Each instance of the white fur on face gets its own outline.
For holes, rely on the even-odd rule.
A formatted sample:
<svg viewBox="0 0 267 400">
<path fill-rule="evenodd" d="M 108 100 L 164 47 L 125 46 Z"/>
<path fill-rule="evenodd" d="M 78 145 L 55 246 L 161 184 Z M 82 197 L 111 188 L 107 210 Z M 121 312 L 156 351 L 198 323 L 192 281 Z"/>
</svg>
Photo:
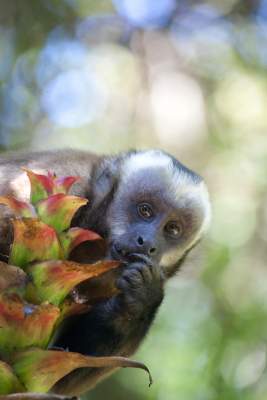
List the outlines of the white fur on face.
<svg viewBox="0 0 267 400">
<path fill-rule="evenodd" d="M 204 212 L 204 216 L 201 227 L 200 228 L 198 232 L 198 236 L 197 239 L 199 239 L 202 235 L 202 234 L 206 232 L 210 224 L 211 218 L 211 206 L 210 202 L 209 193 L 206 185 L 203 181 L 197 186 L 199 187 L 198 196 L 199 205 L 202 206 Z"/>
<path fill-rule="evenodd" d="M 145 170 L 158 170 L 160 177 L 164 179 L 168 191 L 173 194 L 173 197 L 177 204 L 178 209 L 186 208 L 191 205 L 194 208 L 201 219 L 199 227 L 197 231 L 188 242 L 183 245 L 170 250 L 163 255 L 160 261 L 160 266 L 167 268 L 175 265 L 185 252 L 195 244 L 203 235 L 209 225 L 211 217 L 211 211 L 208 191 L 204 181 L 195 179 L 187 171 L 180 168 L 176 168 L 173 164 L 172 159 L 166 154 L 158 150 L 151 150 L 133 154 L 126 160 L 123 166 L 124 173 L 123 178 L 126 182 L 131 182 L 131 177 L 143 170 L 145 175 Z"/>
<path fill-rule="evenodd" d="M 171 168 L 171 159 L 165 154 L 158 150 L 151 150 L 142 152 L 130 155 L 125 161 L 123 166 L 124 174 L 123 178 L 128 180 L 129 176 L 143 169 L 154 168 L 164 168 L 164 170 Z"/>
<path fill-rule="evenodd" d="M 129 183 L 131 180 L 131 176 L 143 170 L 150 169 L 158 169 L 161 176 L 163 175 L 166 182 L 166 186 L 173 195 L 177 202 L 177 206 L 181 208 L 185 205 L 191 202 L 197 207 L 203 210 L 203 220 L 195 239 L 198 240 L 209 225 L 211 217 L 211 211 L 208 191 L 205 183 L 201 180 L 197 183 L 188 172 L 182 169 L 178 169 L 173 166 L 172 159 L 166 154 L 158 150 L 149 150 L 130 155 L 130 157 L 125 160 L 123 167 L 123 179 Z"/>
<path fill-rule="evenodd" d="M 183 252 L 182 249 L 177 246 L 177 247 L 168 251 L 164 253 L 160 260 L 159 265 L 164 268 L 166 268 L 174 266 L 182 256 L 184 254 L 184 250 Z"/>
<path fill-rule="evenodd" d="M 204 232 L 206 232 L 210 224 L 211 216 L 211 209 L 208 190 L 203 180 L 197 183 L 188 182 L 188 184 L 184 183 L 180 184 L 177 178 L 176 198 L 178 207 L 182 208 L 191 203 L 192 203 L 195 208 L 202 211 L 202 220 L 198 231 L 195 236 L 195 242 L 202 236 Z"/>
</svg>

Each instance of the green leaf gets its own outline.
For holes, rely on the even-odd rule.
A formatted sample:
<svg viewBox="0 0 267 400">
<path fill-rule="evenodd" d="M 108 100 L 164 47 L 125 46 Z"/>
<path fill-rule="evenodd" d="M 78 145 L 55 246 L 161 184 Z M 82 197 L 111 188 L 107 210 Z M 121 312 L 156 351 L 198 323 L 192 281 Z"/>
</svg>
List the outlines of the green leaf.
<svg viewBox="0 0 267 400">
<path fill-rule="evenodd" d="M 36 212 L 33 206 L 29 203 L 18 200 L 13 197 L 7 196 L 8 197 L 3 196 L 0 196 L 0 204 L 3 204 L 7 206 L 14 212 L 16 216 L 24 217 L 28 217 L 32 218 L 36 217 Z"/>
<path fill-rule="evenodd" d="M 102 238 L 96 233 L 92 231 L 80 228 L 76 228 L 71 228 L 66 232 L 62 232 L 59 237 L 64 254 L 64 258 L 67 259 L 70 254 L 72 250 L 80 244 L 86 241 L 89 241 L 98 240 Z"/>
<path fill-rule="evenodd" d="M 28 391 L 33 391 L 43 393 L 47 393 L 59 380 L 72 371 L 78 368 L 105 367 L 117 368 L 120 367 L 127 367 L 140 368 L 148 372 L 151 385 L 152 379 L 148 369 L 145 365 L 123 357 L 91 357 L 71 352 L 47 350 L 32 349 L 16 354 L 12 363 L 13 368 L 20 380 L 24 384 Z M 70 383 L 70 387 L 72 387 L 71 382 Z"/>
<path fill-rule="evenodd" d="M 23 169 L 27 174 L 30 181 L 31 187 L 31 194 L 30 199 L 32 204 L 36 204 L 39 201 L 48 197 L 53 191 L 53 175 L 51 174 L 45 175 L 34 173 L 33 171 L 23 168 Z"/>
<path fill-rule="evenodd" d="M 37 306 L 22 301 L 18 295 L 1 293 L 0 294 L 0 354 L 9 354 L 19 349 L 24 349 L 28 347 L 35 346 L 46 347 L 50 339 L 57 321 L 60 315 L 60 309 L 48 303 Z"/>
<path fill-rule="evenodd" d="M 75 176 L 71 176 L 61 177 L 57 178 L 56 175 L 49 172 L 47 175 L 39 174 L 27 169 L 23 168 L 23 169 L 27 174 L 31 184 L 31 203 L 35 204 L 41 200 L 46 199 L 48 196 L 59 193 L 63 193 L 66 194 L 74 183 L 78 181 L 80 178 Z"/>
<path fill-rule="evenodd" d="M 77 196 L 72 196 L 59 193 L 47 198 L 39 202 L 36 206 L 38 214 L 42 221 L 51 226 L 59 233 L 69 228 L 73 217 L 77 210 L 88 202 L 87 200 Z"/>
<path fill-rule="evenodd" d="M 25 389 L 19 381 L 12 369 L 8 364 L 0 360 L 0 395 L 4 395 L 13 393 L 18 392 L 23 392 L 26 390 Z"/>
<path fill-rule="evenodd" d="M 51 259 L 58 259 L 63 257 L 63 253 L 55 231 L 53 228 L 36 219 L 28 218 L 26 219 L 18 219 L 12 221 L 14 229 L 14 240 L 12 245 L 9 259 L 9 263 L 24 268 L 29 263 L 33 261 L 41 261 Z"/>
<path fill-rule="evenodd" d="M 57 261 L 48 261 L 32 265 L 28 269 L 28 271 L 34 286 L 38 297 L 38 302 L 47 301 L 56 305 L 60 305 L 65 298 L 75 286 L 84 281 L 100 275 L 118 266 L 120 264 L 116 261 L 105 261 L 94 264 L 80 264 L 69 261 Z"/>
<path fill-rule="evenodd" d="M 30 392 L 24 393 L 18 393 L 16 392 L 15 394 L 11 394 L 4 396 L 1 397 L 0 400 L 80 400 L 76 397 L 72 396 L 59 395 L 50 393 L 46 394 L 38 393 L 28 393 Z"/>
<path fill-rule="evenodd" d="M 80 180 L 80 178 L 75 176 L 68 176 L 64 177 L 55 177 L 54 179 L 54 183 L 53 194 L 60 193 L 62 193 L 67 194 L 73 184 Z"/>
</svg>

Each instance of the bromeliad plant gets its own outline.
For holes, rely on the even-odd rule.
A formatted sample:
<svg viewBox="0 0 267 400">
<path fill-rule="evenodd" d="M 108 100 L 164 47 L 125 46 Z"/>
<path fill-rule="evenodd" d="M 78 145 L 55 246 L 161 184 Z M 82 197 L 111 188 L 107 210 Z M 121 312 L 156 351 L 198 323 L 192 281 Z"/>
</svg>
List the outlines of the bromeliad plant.
<svg viewBox="0 0 267 400">
<path fill-rule="evenodd" d="M 0 261 L 0 395 L 29 392 L 42 393 L 53 392 L 53 386 L 62 378 L 73 370 L 83 367 L 100 367 L 107 366 L 136 367 L 144 369 L 149 372 L 144 365 L 121 357 L 91 357 L 76 353 L 48 349 L 53 337 L 63 320 L 70 315 L 90 311 L 90 304 L 81 302 L 70 294 L 76 285 L 86 280 L 97 277 L 118 266 L 118 261 L 103 261 L 93 264 L 80 264 L 68 260 L 71 251 L 82 242 L 100 239 L 99 235 L 91 231 L 75 227 L 70 227 L 72 218 L 77 210 L 87 203 L 86 199 L 67 194 L 69 190 L 78 178 L 70 176 L 59 178 L 51 174 L 42 175 L 26 170 L 31 186 L 30 204 L 11 197 L 0 197 L 0 204 L 7 206 L 12 210 L 15 216 L 12 220 L 13 228 L 13 241 L 11 245 L 8 264 Z"/>
</svg>

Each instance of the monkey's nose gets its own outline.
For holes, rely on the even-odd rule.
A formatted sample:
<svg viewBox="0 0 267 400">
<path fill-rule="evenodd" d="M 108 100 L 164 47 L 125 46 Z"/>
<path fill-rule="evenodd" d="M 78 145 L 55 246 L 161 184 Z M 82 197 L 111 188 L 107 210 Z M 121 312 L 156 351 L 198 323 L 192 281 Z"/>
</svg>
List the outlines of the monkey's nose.
<svg viewBox="0 0 267 400">
<path fill-rule="evenodd" d="M 141 236 L 140 235 L 137 239 L 137 244 L 140 249 L 141 250 L 146 253 L 150 256 L 156 252 L 156 247 L 154 247 L 147 241 Z"/>
</svg>

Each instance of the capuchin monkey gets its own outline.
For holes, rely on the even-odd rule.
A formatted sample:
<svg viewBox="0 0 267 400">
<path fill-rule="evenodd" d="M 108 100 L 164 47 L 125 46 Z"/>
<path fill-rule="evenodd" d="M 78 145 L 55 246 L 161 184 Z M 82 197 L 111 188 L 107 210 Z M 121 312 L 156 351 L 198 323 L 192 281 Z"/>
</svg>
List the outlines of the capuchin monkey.
<svg viewBox="0 0 267 400">
<path fill-rule="evenodd" d="M 22 200 L 29 200 L 30 188 L 27 176 L 20 168 L 25 167 L 40 173 L 54 172 L 58 175 L 76 175 L 81 177 L 80 181 L 73 186 L 72 194 L 88 198 L 89 202 L 78 211 L 73 220 L 73 225 L 93 230 L 100 234 L 107 242 L 106 258 L 121 261 L 123 265 L 116 279 L 116 285 L 119 290 L 119 294 L 94 305 L 88 313 L 74 317 L 62 330 L 55 342 L 55 346 L 88 355 L 99 356 L 131 356 L 136 350 L 145 336 L 163 299 L 165 282 L 177 272 L 189 251 L 198 243 L 209 225 L 210 215 L 210 204 L 207 188 L 201 177 L 183 165 L 169 154 L 159 150 L 137 151 L 126 152 L 116 156 L 97 156 L 86 152 L 71 150 L 29 153 L 16 153 L 0 156 L 0 195 L 12 195 Z M 52 392 L 70 395 L 79 395 L 90 389 L 101 379 L 113 371 L 109 368 L 78 369 L 58 382 Z M 2 260 L 6 261 L 12 234 L 8 220 L 11 216 L 5 206 L 0 206 L 0 251 Z M 79 258 L 79 247 L 74 258 Z M 85 262 L 91 261 L 82 254 Z"/>
</svg>

